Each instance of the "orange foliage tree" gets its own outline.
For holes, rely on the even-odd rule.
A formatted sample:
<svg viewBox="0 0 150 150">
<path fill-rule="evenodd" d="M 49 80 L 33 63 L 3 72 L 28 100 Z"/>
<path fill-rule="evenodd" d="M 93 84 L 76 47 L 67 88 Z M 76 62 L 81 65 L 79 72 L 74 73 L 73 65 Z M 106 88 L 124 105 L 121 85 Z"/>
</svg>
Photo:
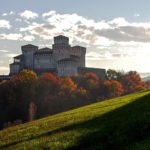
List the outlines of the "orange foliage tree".
<svg viewBox="0 0 150 150">
<path fill-rule="evenodd" d="M 72 77 L 64 77 L 60 78 L 60 85 L 61 83 L 59 95 L 65 97 L 73 96 L 76 89 L 77 89 L 77 85 L 76 84 L 71 78 Z"/>
<path fill-rule="evenodd" d="M 117 97 L 122 95 L 124 91 L 123 88 L 122 84 L 119 82 L 115 80 L 105 80 L 104 83 L 104 94 L 106 98 Z"/>
<path fill-rule="evenodd" d="M 58 91 L 59 93 L 60 88 L 59 90 L 60 85 L 60 81 L 58 77 L 54 74 L 50 73 L 44 73 L 43 75 L 39 77 L 39 88 L 38 88 L 40 93 L 43 94 L 47 94 L 45 93 L 52 95 L 52 94 L 55 95 Z"/>
<path fill-rule="evenodd" d="M 92 100 L 92 99 L 94 100 L 99 94 L 99 79 L 97 75 L 93 73 L 84 73 L 86 74 L 82 74 L 78 76 L 75 78 L 73 78 L 76 83 L 77 83 L 79 89 L 80 88 L 85 89 L 86 91 L 87 97 Z"/>
<path fill-rule="evenodd" d="M 125 94 L 132 93 L 137 91 L 144 90 L 145 88 L 144 82 L 142 81 L 140 75 L 135 71 L 131 71 L 127 73 L 126 73 L 123 77 L 122 81 L 121 81 L 124 87 L 125 93 Z"/>
</svg>

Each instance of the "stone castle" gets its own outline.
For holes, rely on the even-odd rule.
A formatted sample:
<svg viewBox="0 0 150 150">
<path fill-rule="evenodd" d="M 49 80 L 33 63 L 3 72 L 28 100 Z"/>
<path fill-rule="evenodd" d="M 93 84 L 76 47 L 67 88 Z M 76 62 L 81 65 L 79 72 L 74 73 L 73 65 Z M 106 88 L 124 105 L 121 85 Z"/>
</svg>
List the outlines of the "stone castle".
<svg viewBox="0 0 150 150">
<path fill-rule="evenodd" d="M 39 74 L 41 74 L 45 72 L 51 72 L 56 73 L 60 76 L 73 76 L 79 74 L 77 73 L 93 72 L 101 76 L 102 78 L 105 77 L 105 69 L 101 69 L 89 68 L 85 67 L 85 61 L 86 47 L 76 46 L 71 47 L 69 44 L 69 38 L 65 36 L 60 35 L 55 37 L 54 38 L 54 44 L 52 45 L 52 49 L 50 48 L 46 48 L 38 49 L 38 47 L 30 44 L 22 46 L 21 48 L 22 52 L 22 54 L 15 57 L 14 56 L 14 61 L 10 66 L 10 75 L 16 74 L 17 73 L 24 69 L 29 69 L 34 71 Z"/>
</svg>

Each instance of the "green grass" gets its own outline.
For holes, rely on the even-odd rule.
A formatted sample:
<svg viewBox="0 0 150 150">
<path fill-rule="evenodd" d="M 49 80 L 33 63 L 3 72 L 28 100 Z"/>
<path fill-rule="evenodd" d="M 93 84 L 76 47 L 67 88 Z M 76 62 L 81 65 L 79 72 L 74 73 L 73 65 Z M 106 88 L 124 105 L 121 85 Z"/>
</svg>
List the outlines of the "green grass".
<svg viewBox="0 0 150 150">
<path fill-rule="evenodd" d="M 150 150 L 150 91 L 146 91 L 132 94 L 122 97 L 100 102 L 77 109 L 62 113 L 38 120 L 28 123 L 13 127 L 0 131 L 0 149 L 9 149 L 13 150 L 18 149 L 35 149 L 50 149 L 54 150 L 69 149 L 81 149 L 86 150 L 90 149 L 105 150 L 112 150 L 110 149 L 119 150 L 123 149 L 136 150 Z"/>
</svg>

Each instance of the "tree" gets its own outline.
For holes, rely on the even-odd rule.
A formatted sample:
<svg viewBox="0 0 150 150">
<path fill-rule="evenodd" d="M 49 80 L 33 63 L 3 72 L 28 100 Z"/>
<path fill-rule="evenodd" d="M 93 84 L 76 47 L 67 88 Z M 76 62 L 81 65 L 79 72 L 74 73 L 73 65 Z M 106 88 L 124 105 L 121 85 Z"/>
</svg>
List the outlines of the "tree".
<svg viewBox="0 0 150 150">
<path fill-rule="evenodd" d="M 13 120 L 20 115 L 20 113 L 17 108 L 18 108 L 17 106 L 16 95 L 14 91 L 14 84 L 10 81 L 2 81 L 4 82 L 0 83 L 0 123 L 1 121 L 0 125 L 0 129 L 1 128 L 4 122 L 12 121 Z"/>
<path fill-rule="evenodd" d="M 124 74 L 123 70 L 121 73 L 121 71 L 117 71 L 112 69 L 108 69 L 110 70 L 107 70 L 107 79 L 110 80 L 114 80 L 121 81 L 122 79 L 122 77 Z"/>
<path fill-rule="evenodd" d="M 60 90 L 60 80 L 55 74 L 49 73 L 44 73 L 43 75 L 39 77 L 37 90 L 36 101 L 38 116 L 39 117 L 46 116 L 44 115 L 49 114 L 50 111 L 52 111 L 51 108 L 52 103 L 56 103 L 56 99 L 58 98 L 58 94 Z"/>
<path fill-rule="evenodd" d="M 73 78 L 74 80 L 77 84 L 78 88 L 82 88 L 86 90 L 87 92 L 86 91 L 88 99 L 95 101 L 95 100 L 99 95 L 100 94 L 99 91 L 99 80 L 100 80 L 96 74 L 94 73 L 89 72 L 89 73 L 82 74 L 80 75 L 75 78 Z"/>
<path fill-rule="evenodd" d="M 60 93 L 58 94 L 63 95 L 66 97 L 66 96 L 69 97 L 67 96 L 72 96 L 73 92 L 76 90 L 77 86 L 75 82 L 70 78 L 72 77 L 62 77 L 64 78 L 60 78 L 60 83 L 61 85 L 60 89 Z"/>
<path fill-rule="evenodd" d="M 122 83 L 123 86 L 125 91 L 125 94 L 132 93 L 137 91 L 144 90 L 145 88 L 144 82 L 142 80 L 139 74 L 135 71 L 131 71 L 127 73 L 123 76 Z"/>
<path fill-rule="evenodd" d="M 104 83 L 104 94 L 106 98 L 108 98 L 117 97 L 122 95 L 124 90 L 123 91 L 123 87 L 121 83 L 115 80 L 105 80 Z"/>
<path fill-rule="evenodd" d="M 145 84 L 145 88 L 148 89 L 150 89 L 150 81 L 147 81 L 143 84 Z"/>
<path fill-rule="evenodd" d="M 14 93 L 16 93 L 16 97 L 18 108 L 19 106 L 20 111 L 22 111 L 23 115 L 23 120 L 27 121 L 29 119 L 29 115 L 28 112 L 29 106 L 32 101 L 32 103 L 34 102 L 35 104 L 36 96 L 37 81 L 38 79 L 36 73 L 30 70 L 24 70 L 22 71 L 16 75 L 11 78 L 13 79 L 9 80 L 15 84 L 14 89 Z"/>
<path fill-rule="evenodd" d="M 42 89 L 42 92 L 49 92 L 46 94 L 54 94 L 58 93 L 60 86 L 60 80 L 55 74 L 49 73 L 44 73 L 43 75 L 39 77 L 39 87 L 41 91 Z"/>
</svg>

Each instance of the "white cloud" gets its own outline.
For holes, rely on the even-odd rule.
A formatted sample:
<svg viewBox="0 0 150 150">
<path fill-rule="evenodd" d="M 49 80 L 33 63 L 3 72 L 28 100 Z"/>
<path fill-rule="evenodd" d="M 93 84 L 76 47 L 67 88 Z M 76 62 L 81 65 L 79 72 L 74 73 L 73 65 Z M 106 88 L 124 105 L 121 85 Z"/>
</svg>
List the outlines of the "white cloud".
<svg viewBox="0 0 150 150">
<path fill-rule="evenodd" d="M 14 11 L 10 11 L 9 14 L 10 15 L 14 15 L 16 13 Z"/>
<path fill-rule="evenodd" d="M 101 60 L 99 59 L 103 58 L 103 56 L 96 52 L 90 52 L 86 54 L 86 55 L 87 60 Z"/>
<path fill-rule="evenodd" d="M 96 41 L 95 39 L 95 43 L 92 44 L 96 45 L 101 46 L 99 45 L 104 46 L 108 46 L 112 45 L 113 41 L 109 40 L 108 38 L 97 36 Z"/>
<path fill-rule="evenodd" d="M 0 71 L 6 71 L 10 69 L 8 67 L 0 66 Z"/>
<path fill-rule="evenodd" d="M 114 56 L 110 51 L 106 50 L 104 51 L 102 52 L 104 53 L 98 52 L 92 52 L 92 51 L 86 54 L 87 61 L 88 60 L 105 60 L 103 59 L 107 60 L 114 59 L 118 58 Z"/>
<path fill-rule="evenodd" d="M 114 25 L 121 27 L 119 26 L 126 26 L 130 24 L 124 19 L 126 18 L 118 17 L 120 18 L 116 18 L 109 22 L 107 23 L 113 26 Z"/>
<path fill-rule="evenodd" d="M 140 17 L 140 14 L 136 13 L 134 14 L 134 18 L 136 18 Z"/>
<path fill-rule="evenodd" d="M 42 24 L 34 23 L 26 27 L 20 28 L 20 31 L 23 32 L 28 32 L 31 34 L 37 35 L 45 40 L 47 40 L 51 38 L 51 36 L 55 36 L 59 34 L 64 34 L 65 32 L 65 35 L 70 37 L 73 40 L 79 41 L 83 43 L 89 44 L 90 43 L 97 42 L 92 40 L 95 40 L 95 37 L 93 36 L 92 29 L 106 29 L 110 28 L 109 23 L 108 25 L 105 21 L 95 22 L 94 20 L 88 19 L 85 18 L 76 14 L 59 14 L 54 11 L 50 11 L 42 14 L 43 18 L 48 22 Z"/>
<path fill-rule="evenodd" d="M 7 20 L 0 20 L 0 28 L 5 28 L 10 29 L 11 27 L 10 22 Z"/>
<path fill-rule="evenodd" d="M 8 14 L 7 13 L 3 13 L 2 16 L 7 16 Z"/>
<path fill-rule="evenodd" d="M 30 24 L 30 21 L 26 20 L 23 21 L 27 24 Z"/>
<path fill-rule="evenodd" d="M 5 53 L 9 52 L 7 51 L 9 50 L 1 49 L 0 48 L 0 52 Z"/>
<path fill-rule="evenodd" d="M 18 54 L 13 53 L 9 53 L 5 55 L 7 56 L 6 57 L 12 58 L 16 56 Z"/>
<path fill-rule="evenodd" d="M 22 22 L 22 19 L 20 18 L 16 18 L 15 21 L 20 22 Z"/>
<path fill-rule="evenodd" d="M 18 41 L 16 40 L 21 41 L 32 41 L 36 38 L 32 35 L 24 35 L 23 37 L 23 35 L 19 33 L 14 33 L 6 34 L 2 33 L 4 34 L 0 34 L 0 39 L 5 40 L 11 40 Z"/>
<path fill-rule="evenodd" d="M 48 17 L 56 14 L 56 11 L 48 11 L 50 12 L 43 13 L 42 16 L 44 17 Z"/>
<path fill-rule="evenodd" d="M 21 34 L 14 33 L 6 34 L 2 33 L 4 34 L 0 34 L 0 39 L 7 40 L 19 40 L 23 37 L 22 36 Z"/>
<path fill-rule="evenodd" d="M 20 13 L 20 15 L 22 18 L 29 19 L 34 19 L 38 17 L 38 14 L 29 10 L 25 10 L 24 12 Z"/>
<path fill-rule="evenodd" d="M 19 30 L 22 34 L 27 33 L 36 37 L 40 37 L 43 40 L 52 40 L 53 37 L 57 35 L 62 34 L 69 37 L 73 44 L 79 44 L 84 46 L 89 47 L 90 51 L 95 53 L 87 53 L 87 60 L 94 60 L 105 59 L 109 60 L 111 59 L 115 59 L 130 57 L 138 57 L 141 55 L 144 57 L 150 54 L 146 51 L 150 46 L 148 43 L 150 43 L 150 22 L 128 22 L 125 18 L 121 17 L 108 21 L 103 20 L 97 21 L 80 16 L 76 14 L 60 14 L 55 11 L 50 11 L 43 14 L 42 15 L 44 22 L 42 23 L 35 22 L 25 27 L 21 27 Z M 47 44 L 46 41 L 43 43 Z M 98 51 L 98 53 L 95 52 Z"/>
<path fill-rule="evenodd" d="M 43 40 L 47 40 L 52 39 L 52 37 L 57 35 L 60 34 L 64 34 L 67 36 L 69 36 L 72 42 L 75 43 L 79 42 L 87 45 L 108 46 L 112 44 L 114 42 L 150 42 L 150 22 L 128 22 L 125 18 L 121 17 L 112 19 L 114 20 L 108 21 L 102 20 L 98 21 L 92 20 L 76 14 L 62 14 L 58 13 L 55 11 L 51 11 L 43 13 L 42 16 L 41 20 L 37 20 L 40 22 L 43 18 L 45 22 L 41 23 L 35 23 L 35 22 L 31 24 L 30 19 L 34 19 L 34 18 L 38 17 L 38 14 L 29 10 L 26 10 L 20 14 L 21 18 L 16 18 L 17 23 L 18 22 L 22 22 L 22 17 L 26 19 L 23 20 L 28 24 L 26 27 L 20 27 L 19 31 L 24 32 L 26 35 L 26 32 L 32 35 L 36 35 L 38 37 L 42 38 Z M 10 24 L 9 21 L 5 20 L 1 20 L 0 28 L 1 27 L 10 28 Z M 15 12 L 10 11 L 12 12 L 6 13 L 9 14 L 15 14 Z M 137 17 L 140 14 L 136 14 Z M 25 38 L 23 39 L 29 39 L 27 38 L 23 37 Z"/>
<path fill-rule="evenodd" d="M 31 42 L 32 41 L 36 38 L 35 37 L 31 35 L 28 35 L 24 36 L 22 40 Z"/>
<path fill-rule="evenodd" d="M 3 64 L 5 62 L 1 60 L 0 59 L 0 64 Z"/>
<path fill-rule="evenodd" d="M 54 35 L 52 30 L 53 26 L 48 24 L 40 24 L 33 22 L 35 23 L 33 23 L 27 27 L 23 28 L 20 28 L 20 32 L 29 32 L 30 34 L 38 36 L 45 40 L 49 40 L 51 37 L 51 35 Z"/>
<path fill-rule="evenodd" d="M 10 13 L 3 13 L 2 16 L 6 16 L 10 15 L 10 16 L 15 14 L 15 12 L 13 11 L 8 12 Z"/>
<path fill-rule="evenodd" d="M 49 39 L 51 35 L 52 36 L 55 36 L 59 34 L 64 34 L 72 39 L 73 43 L 75 41 L 89 45 L 89 44 L 96 45 L 98 44 L 102 46 L 108 45 L 115 41 L 120 42 L 129 42 L 133 41 L 138 42 L 150 42 L 150 23 L 148 22 L 145 23 L 141 22 L 139 23 L 135 22 L 129 23 L 126 19 L 121 17 L 117 18 L 112 19 L 114 20 L 108 21 L 102 20 L 97 22 L 93 20 L 80 16 L 76 14 L 60 14 L 55 11 L 50 11 L 42 14 L 43 18 L 48 22 L 40 24 L 38 23 L 34 23 L 26 27 L 20 29 L 21 33 L 26 31 L 30 33 L 38 36 L 45 40 Z"/>
</svg>

